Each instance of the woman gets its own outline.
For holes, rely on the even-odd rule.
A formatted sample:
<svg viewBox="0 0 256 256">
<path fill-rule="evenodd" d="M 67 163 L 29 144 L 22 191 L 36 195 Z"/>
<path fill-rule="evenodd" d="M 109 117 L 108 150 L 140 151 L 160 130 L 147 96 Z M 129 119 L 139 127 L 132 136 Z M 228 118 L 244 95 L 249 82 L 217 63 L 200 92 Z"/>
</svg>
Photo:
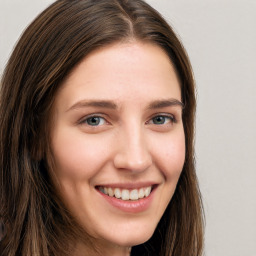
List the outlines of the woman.
<svg viewBox="0 0 256 256">
<path fill-rule="evenodd" d="M 190 63 L 183 47 L 170 27 L 157 12 L 141 0 L 73 0 L 58 0 L 47 9 L 26 29 L 13 52 L 2 77 L 0 139 L 1 169 L 1 207 L 0 215 L 4 224 L 4 236 L 0 244 L 1 255 L 150 255 L 195 256 L 201 255 L 203 235 L 202 206 L 194 166 L 193 144 L 195 103 L 194 84 Z"/>
</svg>

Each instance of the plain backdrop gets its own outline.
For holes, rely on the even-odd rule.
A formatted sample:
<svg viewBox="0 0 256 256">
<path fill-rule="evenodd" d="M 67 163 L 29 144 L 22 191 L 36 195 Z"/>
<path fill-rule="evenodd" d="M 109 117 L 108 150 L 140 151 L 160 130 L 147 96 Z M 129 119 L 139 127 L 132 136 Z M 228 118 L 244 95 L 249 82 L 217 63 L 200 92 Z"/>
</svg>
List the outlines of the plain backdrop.
<svg viewBox="0 0 256 256">
<path fill-rule="evenodd" d="M 148 0 L 148 2 L 160 12 L 174 28 L 182 40 L 191 60 L 197 85 L 197 96 L 198 100 L 196 134 L 196 165 L 205 208 L 206 219 L 205 256 L 256 256 L 256 0 Z M 5 64 L 16 41 L 24 29 L 34 18 L 41 11 L 53 1 L 49 0 L 0 0 L 0 73 L 2 73 Z"/>
</svg>

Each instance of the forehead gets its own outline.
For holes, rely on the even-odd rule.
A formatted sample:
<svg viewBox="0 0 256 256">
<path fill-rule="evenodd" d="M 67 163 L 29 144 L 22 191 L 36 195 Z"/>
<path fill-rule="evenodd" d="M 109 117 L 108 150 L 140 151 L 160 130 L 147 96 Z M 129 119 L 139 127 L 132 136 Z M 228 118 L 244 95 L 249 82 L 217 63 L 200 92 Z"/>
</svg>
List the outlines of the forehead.
<svg viewBox="0 0 256 256">
<path fill-rule="evenodd" d="M 57 96 L 56 102 L 60 100 L 67 105 L 71 105 L 74 101 L 83 100 L 83 98 L 90 98 L 117 100 L 115 101 L 126 100 L 124 101 L 149 100 L 153 97 L 163 98 L 163 97 L 180 99 L 181 97 L 179 81 L 170 59 L 164 51 L 160 47 L 150 43 L 131 42 L 129 43 L 120 43 L 111 45 L 97 50 L 91 53 L 80 62 L 64 82 Z"/>
</svg>

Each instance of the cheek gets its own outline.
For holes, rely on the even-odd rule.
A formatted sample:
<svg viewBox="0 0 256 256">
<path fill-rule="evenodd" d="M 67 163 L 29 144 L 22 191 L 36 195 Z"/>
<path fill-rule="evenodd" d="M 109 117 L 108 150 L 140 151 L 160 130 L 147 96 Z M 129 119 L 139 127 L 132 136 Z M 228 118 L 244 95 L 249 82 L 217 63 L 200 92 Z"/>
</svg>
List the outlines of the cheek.
<svg viewBox="0 0 256 256">
<path fill-rule="evenodd" d="M 173 134 L 170 136 L 163 138 L 157 141 L 161 143 L 155 143 L 155 150 L 154 150 L 156 157 L 156 163 L 166 178 L 167 179 L 178 180 L 178 179 L 183 167 L 185 159 L 185 140 L 184 133 L 185 132 L 181 131 L 180 132 Z"/>
<path fill-rule="evenodd" d="M 106 158 L 104 158 L 107 152 L 106 147 L 99 138 L 93 137 L 89 137 L 80 133 L 58 132 L 53 140 L 52 147 L 55 164 L 55 172 L 58 178 L 67 178 L 73 180 L 77 180 L 88 179 L 97 173 L 100 168 L 103 164 Z"/>
</svg>

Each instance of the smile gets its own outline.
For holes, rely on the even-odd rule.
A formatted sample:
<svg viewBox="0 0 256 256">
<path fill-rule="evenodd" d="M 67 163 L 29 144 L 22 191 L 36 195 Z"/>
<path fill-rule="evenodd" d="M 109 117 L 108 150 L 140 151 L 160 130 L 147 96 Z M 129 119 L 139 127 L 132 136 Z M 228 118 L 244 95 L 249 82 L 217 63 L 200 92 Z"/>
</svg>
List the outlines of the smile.
<svg viewBox="0 0 256 256">
<path fill-rule="evenodd" d="M 152 186 L 145 187 L 137 189 L 131 189 L 133 190 L 119 188 L 105 187 L 100 186 L 99 188 L 98 186 L 98 190 L 104 194 L 110 197 L 114 197 L 122 200 L 127 201 L 129 200 L 134 201 L 145 198 L 149 196 L 152 190 Z"/>
</svg>

